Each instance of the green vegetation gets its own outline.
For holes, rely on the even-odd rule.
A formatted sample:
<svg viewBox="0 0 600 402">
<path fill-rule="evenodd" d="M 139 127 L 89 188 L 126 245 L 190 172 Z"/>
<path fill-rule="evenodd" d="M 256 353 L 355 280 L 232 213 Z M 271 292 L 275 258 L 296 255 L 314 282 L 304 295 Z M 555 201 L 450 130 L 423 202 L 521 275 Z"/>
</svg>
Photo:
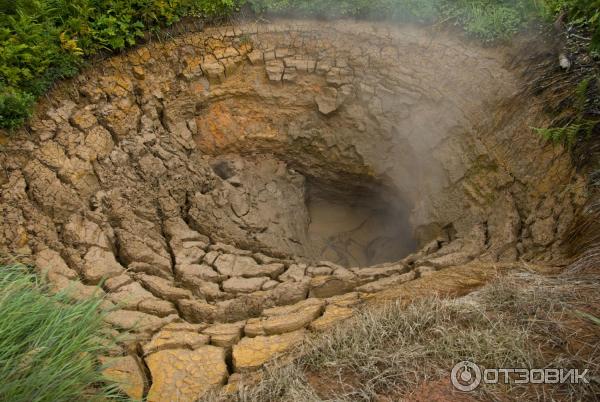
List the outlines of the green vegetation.
<svg viewBox="0 0 600 402">
<path fill-rule="evenodd" d="M 600 52 L 600 0 L 545 0 L 549 12 L 559 14 L 564 11 L 567 15 L 570 23 L 574 25 L 586 27 L 592 35 L 591 42 L 592 51 Z"/>
<path fill-rule="evenodd" d="M 379 18 L 431 24 L 439 23 L 454 24 L 470 35 L 485 42 L 507 39 L 537 17 L 560 14 L 565 9 L 569 21 L 595 32 L 592 45 L 600 49 L 600 0 L 319 0 L 0 0 L 0 128 L 14 129 L 20 127 L 31 114 L 34 102 L 57 80 L 75 75 L 86 58 L 103 51 L 119 51 L 133 45 L 148 32 L 155 32 L 178 21 L 185 16 L 215 17 L 230 15 L 245 4 L 258 13 L 292 14 L 309 16 Z"/>
<path fill-rule="evenodd" d="M 521 275 L 498 280 L 464 299 L 448 300 L 433 298 L 415 301 L 405 308 L 398 304 L 391 304 L 382 309 L 367 309 L 334 330 L 318 336 L 300 351 L 303 355 L 290 364 L 285 359 L 263 369 L 264 377 L 259 384 L 226 399 L 232 401 L 324 401 L 423 400 L 439 394 L 447 395 L 451 368 L 459 361 L 470 360 L 484 368 L 518 367 L 529 368 L 561 367 L 588 368 L 594 374 L 600 367 L 600 358 L 593 340 L 597 338 L 597 327 L 586 322 L 592 314 L 574 323 L 573 311 L 598 305 L 598 294 L 593 282 L 587 283 L 571 278 L 547 278 L 534 275 Z M 481 385 L 471 396 L 477 400 L 589 400 L 600 392 L 600 384 L 593 382 L 589 384 L 559 384 L 548 387 L 513 384 L 505 385 Z M 590 345 L 590 349 L 571 347 L 576 344 Z M 224 400 L 212 395 L 206 400 Z M 409 397 L 416 391 L 420 398 Z"/>
<path fill-rule="evenodd" d="M 183 17 L 190 15 L 223 15 L 231 12 L 235 5 L 235 0 L 0 0 L 0 127 L 9 129 L 21 126 L 30 115 L 34 100 L 45 92 L 57 79 L 74 76 L 85 58 L 101 51 L 118 51 L 135 44 L 137 40 L 144 36 L 144 32 L 173 24 Z"/>
<path fill-rule="evenodd" d="M 27 268 L 19 265 L 0 266 L 0 400 L 15 402 L 102 400 L 116 395 L 112 388 L 99 382 L 101 376 L 94 356 L 106 352 L 106 343 L 99 340 L 107 338 L 102 335 L 103 325 L 98 311 L 99 299 L 93 299 L 79 303 L 70 303 L 66 297 L 60 294 L 51 296 L 45 292 L 43 283 L 38 282 L 35 275 L 31 274 Z"/>
<path fill-rule="evenodd" d="M 532 0 L 374 0 L 370 1 L 362 0 L 326 0 L 322 1 L 308 0 L 248 0 L 256 12 L 275 12 L 314 16 L 333 16 L 383 18 L 424 23 L 450 22 L 461 27 L 469 34 L 485 42 L 489 42 L 501 39 L 507 39 L 532 19 L 540 16 L 545 9 L 542 5 Z"/>
<path fill-rule="evenodd" d="M 564 145 L 569 148 L 573 148 L 579 139 L 590 139 L 596 126 L 600 123 L 600 118 L 597 114 L 600 109 L 600 94 L 598 91 L 598 79 L 591 75 L 584 78 L 577 84 L 575 90 L 566 98 L 572 105 L 568 108 L 562 107 L 562 115 L 559 110 L 557 120 L 563 124 L 554 125 L 549 128 L 534 128 L 535 131 L 545 139 L 554 143 L 559 143 Z"/>
</svg>

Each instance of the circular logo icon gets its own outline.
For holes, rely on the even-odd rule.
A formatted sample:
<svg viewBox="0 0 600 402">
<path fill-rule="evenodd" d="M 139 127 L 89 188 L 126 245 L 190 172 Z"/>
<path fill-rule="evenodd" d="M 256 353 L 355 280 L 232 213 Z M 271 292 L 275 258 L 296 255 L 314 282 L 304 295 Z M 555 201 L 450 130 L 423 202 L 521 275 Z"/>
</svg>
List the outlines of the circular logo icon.
<svg viewBox="0 0 600 402">
<path fill-rule="evenodd" d="M 482 377 L 480 368 L 474 363 L 467 361 L 463 361 L 456 364 L 451 371 L 451 381 L 453 386 L 457 389 L 464 392 L 469 392 L 475 390 L 480 385 Z"/>
</svg>

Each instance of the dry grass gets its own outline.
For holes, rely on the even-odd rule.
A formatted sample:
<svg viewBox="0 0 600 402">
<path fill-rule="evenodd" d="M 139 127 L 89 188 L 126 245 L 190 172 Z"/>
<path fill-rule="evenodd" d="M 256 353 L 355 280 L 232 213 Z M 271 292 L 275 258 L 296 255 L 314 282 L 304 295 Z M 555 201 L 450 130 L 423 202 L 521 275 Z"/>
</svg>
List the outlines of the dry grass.
<svg viewBox="0 0 600 402">
<path fill-rule="evenodd" d="M 411 399 L 417 390 L 428 389 L 429 384 L 449 383 L 451 367 L 460 360 L 471 360 L 484 367 L 519 367 L 540 368 L 551 367 L 588 368 L 596 377 L 600 372 L 600 327 L 585 317 L 589 314 L 597 317 L 600 307 L 597 282 L 583 282 L 567 278 L 546 278 L 528 273 L 496 281 L 474 294 L 458 300 L 424 299 L 404 308 L 394 303 L 378 310 L 366 309 L 355 318 L 331 332 L 316 337 L 303 347 L 304 355 L 290 365 L 273 365 L 265 368 L 263 381 L 256 386 L 245 388 L 229 400 L 242 401 L 373 401 Z M 600 384 L 597 378 L 588 385 L 518 386 L 485 385 L 469 396 L 483 400 L 596 400 L 600 394 Z"/>
</svg>

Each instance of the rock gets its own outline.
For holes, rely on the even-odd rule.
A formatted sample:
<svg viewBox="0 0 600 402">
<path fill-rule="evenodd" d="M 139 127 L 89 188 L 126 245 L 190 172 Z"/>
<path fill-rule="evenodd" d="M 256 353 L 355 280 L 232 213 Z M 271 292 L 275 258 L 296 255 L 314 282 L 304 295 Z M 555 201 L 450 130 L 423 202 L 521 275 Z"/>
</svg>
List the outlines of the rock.
<svg viewBox="0 0 600 402">
<path fill-rule="evenodd" d="M 193 285 L 199 280 L 219 283 L 227 279 L 227 276 L 219 274 L 208 265 L 188 264 L 183 265 L 179 265 L 175 267 L 175 272 L 179 280 L 183 283 Z"/>
<path fill-rule="evenodd" d="M 336 277 L 326 276 L 319 276 L 311 279 L 309 296 L 311 297 L 326 298 L 338 295 L 352 291 L 357 284 L 353 281 L 345 281 Z"/>
<path fill-rule="evenodd" d="M 246 256 L 240 256 L 229 254 L 223 254 L 217 258 L 214 265 L 218 272 L 227 276 L 235 276 L 248 278 L 268 276 L 274 279 L 284 271 L 285 266 L 280 263 L 275 263 L 264 265 L 258 264 L 252 257 Z"/>
<path fill-rule="evenodd" d="M 210 336 L 210 340 L 211 344 L 216 346 L 223 347 L 227 348 L 232 346 L 238 342 L 241 338 L 242 334 L 242 330 L 245 324 L 245 320 L 241 322 L 239 322 L 228 324 L 217 324 L 209 327 L 204 330 L 203 333 Z"/>
<path fill-rule="evenodd" d="M 84 258 L 82 272 L 85 280 L 94 285 L 100 283 L 102 279 L 104 279 L 118 276 L 124 273 L 125 269 L 117 262 L 112 252 L 94 246 L 89 249 Z"/>
<path fill-rule="evenodd" d="M 233 364 L 236 371 L 245 371 L 259 368 L 270 360 L 288 351 L 303 341 L 306 333 L 304 329 L 280 335 L 264 336 L 259 336 L 252 338 L 244 338 L 237 344 L 233 348 Z"/>
<path fill-rule="evenodd" d="M 22 171 L 29 187 L 28 193 L 32 199 L 37 202 L 42 211 L 58 219 L 66 219 L 74 212 L 78 210 L 84 205 L 75 190 L 65 184 L 58 178 L 56 173 L 45 166 L 41 162 L 36 160 L 31 160 Z"/>
<path fill-rule="evenodd" d="M 189 242 L 198 241 L 204 244 L 209 244 L 209 239 L 205 236 L 189 228 L 185 222 L 181 218 L 177 217 L 166 220 L 164 224 L 165 228 L 165 232 L 169 238 L 169 239 L 174 240 L 181 242 Z"/>
<path fill-rule="evenodd" d="M 223 282 L 223 291 L 237 294 L 240 293 L 251 293 L 260 290 L 263 284 L 267 282 L 270 279 L 267 277 L 249 278 L 233 277 Z"/>
<path fill-rule="evenodd" d="M 399 274 L 407 272 L 409 270 L 408 266 L 402 264 L 397 265 L 393 265 L 385 267 L 378 267 L 356 268 L 351 269 L 350 271 L 357 275 L 359 278 L 364 279 L 372 280 L 373 279 L 378 279 L 389 276 L 395 274 Z"/>
<path fill-rule="evenodd" d="M 441 256 L 436 258 L 428 259 L 424 260 L 425 264 L 433 266 L 437 268 L 444 268 L 450 266 L 462 265 L 467 263 L 473 259 L 469 254 L 461 252 L 457 252 Z"/>
<path fill-rule="evenodd" d="M 154 331 L 166 324 L 178 318 L 177 316 L 170 316 L 165 318 L 161 318 L 148 314 L 135 311 L 117 310 L 108 313 L 105 317 L 106 322 L 120 329 L 137 332 Z"/>
<path fill-rule="evenodd" d="M 134 400 L 142 400 L 143 398 L 147 382 L 141 363 L 136 356 L 129 355 L 121 357 L 111 358 L 99 356 L 100 363 L 103 367 L 102 372 L 103 377 L 118 384 L 119 389 L 123 391 L 128 397 Z"/>
<path fill-rule="evenodd" d="M 136 277 L 149 291 L 157 297 L 173 302 L 175 302 L 180 299 L 192 298 L 192 294 L 189 290 L 175 287 L 173 283 L 165 279 L 159 277 L 142 274 L 137 274 Z"/>
<path fill-rule="evenodd" d="M 343 269 L 343 267 L 330 261 L 322 260 L 323 261 L 319 261 L 317 265 L 319 267 L 328 267 L 332 269 L 332 270 Z"/>
<path fill-rule="evenodd" d="M 285 67 L 284 72 L 282 78 L 284 82 L 296 82 L 297 78 L 298 78 L 297 69 L 294 67 Z"/>
<path fill-rule="evenodd" d="M 186 322 L 173 322 L 166 325 L 161 329 L 166 330 L 173 332 L 199 332 L 209 327 L 209 324 L 193 324 Z"/>
<path fill-rule="evenodd" d="M 271 290 L 275 288 L 275 287 L 279 285 L 279 282 L 274 280 L 269 280 L 262 285 L 261 289 L 266 291 L 267 290 Z"/>
<path fill-rule="evenodd" d="M 108 299 L 122 308 L 127 309 L 136 309 L 140 303 L 146 300 L 152 300 L 156 301 L 161 300 L 145 289 L 137 282 L 132 282 L 119 287 L 116 292 L 108 294 Z"/>
<path fill-rule="evenodd" d="M 348 269 L 340 267 L 340 268 L 335 269 L 333 273 L 333 276 L 341 280 L 348 282 L 357 281 L 357 277 L 353 272 Z"/>
<path fill-rule="evenodd" d="M 333 269 L 329 267 L 307 267 L 309 268 L 305 271 L 310 275 L 314 277 L 315 276 L 322 276 L 331 275 L 333 271 Z"/>
<path fill-rule="evenodd" d="M 107 157 L 112 151 L 115 145 L 108 130 L 100 126 L 96 126 L 87 131 L 84 145 L 79 148 L 78 156 L 87 161 L 101 160 Z"/>
<path fill-rule="evenodd" d="M 337 89 L 330 87 L 326 87 L 321 90 L 323 91 L 315 97 L 315 101 L 317 104 L 319 112 L 325 115 L 328 115 L 335 111 L 338 107 L 337 102 L 337 97 L 338 93 Z"/>
<path fill-rule="evenodd" d="M 238 255 L 247 256 L 252 254 L 252 252 L 247 250 L 242 250 L 230 245 L 218 242 L 217 243 L 209 246 L 209 250 L 214 251 L 219 251 L 223 253 Z"/>
<path fill-rule="evenodd" d="M 133 280 L 128 274 L 122 274 L 117 276 L 109 278 L 105 281 L 104 286 L 109 292 L 116 292 L 120 288 L 133 282 Z"/>
<path fill-rule="evenodd" d="M 132 73 L 136 79 L 140 80 L 144 80 L 145 78 L 145 72 L 142 66 L 133 66 L 132 69 Z"/>
<path fill-rule="evenodd" d="M 282 274 L 277 278 L 282 281 L 291 281 L 300 282 L 305 278 L 306 266 L 305 264 L 293 264 Z"/>
<path fill-rule="evenodd" d="M 116 228 L 115 233 L 119 241 L 119 253 L 122 261 L 130 267 L 136 262 L 148 264 L 154 270 L 162 272 L 162 276 L 170 277 L 172 275 L 170 259 L 165 249 L 161 250 L 160 254 L 148 245 L 143 239 L 124 230 Z"/>
<path fill-rule="evenodd" d="M 140 302 L 137 307 L 139 311 L 150 314 L 155 315 L 159 317 L 166 317 L 175 314 L 179 314 L 173 303 L 164 300 L 156 299 L 148 299 Z"/>
<path fill-rule="evenodd" d="M 154 265 L 146 263 L 140 262 L 133 262 L 128 265 L 127 268 L 128 271 L 136 273 L 145 273 L 151 275 L 158 276 L 162 278 L 172 280 L 172 274 L 170 270 L 165 270 L 164 267 L 158 267 Z"/>
<path fill-rule="evenodd" d="M 305 308 L 310 307 L 323 307 L 326 303 L 325 301 L 320 299 L 314 298 L 309 298 L 301 301 L 292 305 L 278 306 L 266 309 L 263 312 L 263 316 L 266 317 L 282 316 L 292 314 L 297 312 Z"/>
<path fill-rule="evenodd" d="M 281 58 L 285 58 L 288 56 L 293 54 L 293 50 L 290 49 L 286 47 L 279 47 L 275 49 L 275 57 L 279 59 Z"/>
<path fill-rule="evenodd" d="M 360 292 L 370 293 L 374 293 L 388 288 L 394 286 L 407 282 L 416 278 L 416 274 L 414 270 L 404 274 L 398 275 L 394 275 L 387 278 L 383 278 L 378 280 L 359 287 L 356 290 Z"/>
<path fill-rule="evenodd" d="M 40 274 L 45 277 L 51 282 L 55 282 L 60 277 L 72 280 L 79 278 L 76 272 L 68 267 L 66 263 L 58 252 L 48 249 L 44 249 L 36 254 L 34 262 L 35 260 L 36 271 Z"/>
<path fill-rule="evenodd" d="M 327 305 L 335 305 L 341 307 L 351 307 L 356 305 L 361 302 L 360 298 L 360 294 L 357 292 L 352 292 L 342 295 L 334 296 L 326 299 Z"/>
<path fill-rule="evenodd" d="M 204 73 L 211 83 L 220 83 L 224 81 L 225 77 L 225 66 L 213 58 L 205 58 L 205 60 L 201 67 Z"/>
<path fill-rule="evenodd" d="M 217 251 L 210 251 L 205 255 L 203 259 L 206 264 L 210 265 L 214 265 L 214 264 L 216 260 L 220 255 L 221 254 Z"/>
<path fill-rule="evenodd" d="M 145 359 L 152 376 L 153 382 L 147 397 L 148 402 L 176 401 L 181 402 L 195 402 L 210 390 L 225 383 L 228 376 L 227 366 L 225 362 L 225 350 L 214 346 L 203 346 L 193 351 L 180 349 L 159 351 L 150 355 Z"/>
<path fill-rule="evenodd" d="M 271 278 L 277 278 L 281 274 L 282 274 L 285 268 L 284 264 L 279 263 L 275 263 L 264 265 L 259 265 L 255 263 L 255 265 L 248 264 L 248 265 L 243 267 L 237 262 L 242 258 L 251 258 L 249 257 L 238 257 L 238 261 L 237 259 L 233 271 L 233 276 L 241 276 L 249 278 L 254 277 L 260 277 L 267 276 Z"/>
<path fill-rule="evenodd" d="M 534 222 L 531 226 L 531 233 L 535 244 L 541 246 L 548 246 L 554 241 L 554 237 L 556 222 L 552 216 L 545 219 L 539 219 Z"/>
<path fill-rule="evenodd" d="M 197 264 L 201 263 L 205 254 L 204 248 L 206 245 L 205 243 L 196 241 L 186 241 L 174 247 L 172 247 L 174 251 L 176 264 L 180 265 Z"/>
<path fill-rule="evenodd" d="M 250 318 L 247 322 L 244 328 L 244 335 L 247 337 L 251 337 L 262 336 L 266 335 L 262 323 L 262 318 Z"/>
<path fill-rule="evenodd" d="M 84 246 L 88 247 L 95 246 L 109 250 L 110 248 L 110 244 L 106 235 L 100 227 L 96 223 L 89 220 L 78 214 L 74 214 L 65 226 L 63 232 L 63 236 L 66 242 L 71 244 L 74 246 Z"/>
<path fill-rule="evenodd" d="M 284 63 L 280 60 L 271 60 L 266 62 L 266 72 L 268 77 L 270 81 L 281 82 L 285 68 Z"/>
<path fill-rule="evenodd" d="M 512 262 L 516 260 L 518 254 L 516 248 L 519 238 L 519 234 L 521 230 L 521 219 L 513 197 L 509 192 L 498 194 L 498 197 L 491 207 L 492 211 L 487 222 L 487 233 L 483 226 L 483 240 L 480 244 L 482 250 L 486 245 L 486 238 L 489 238 L 489 246 L 486 254 L 494 261 L 503 260 L 501 261 Z"/>
<path fill-rule="evenodd" d="M 237 256 L 232 254 L 224 254 L 218 256 L 214 262 L 214 266 L 217 271 L 222 275 L 227 276 L 232 276 L 233 272 L 233 268 L 237 258 Z"/>
<path fill-rule="evenodd" d="M 269 291 L 269 298 L 273 303 L 275 305 L 286 305 L 298 302 L 307 298 L 309 287 L 308 281 L 303 281 L 301 282 L 285 282 L 278 285 L 273 290 Z"/>
<path fill-rule="evenodd" d="M 325 302 L 321 300 L 309 299 L 292 306 L 278 307 L 262 311 L 266 317 L 259 321 L 259 323 L 253 322 L 255 326 L 252 331 L 250 329 L 245 330 L 247 334 L 253 332 L 263 333 L 267 335 L 281 334 L 294 331 L 305 327 L 311 322 L 321 315 Z M 256 329 L 260 325 L 263 329 Z"/>
<path fill-rule="evenodd" d="M 217 317 L 219 321 L 226 322 L 233 322 L 245 320 L 251 317 L 255 317 L 261 314 L 265 301 L 265 296 L 261 294 L 242 295 L 233 299 L 216 303 L 217 309 Z"/>
<path fill-rule="evenodd" d="M 230 76 L 234 74 L 237 70 L 243 61 L 244 59 L 240 56 L 236 56 L 232 57 L 229 57 L 221 59 L 220 61 L 223 65 L 225 68 L 225 74 L 226 76 Z"/>
<path fill-rule="evenodd" d="M 187 331 L 171 331 L 167 329 L 163 329 L 153 336 L 150 342 L 142 346 L 144 356 L 160 351 L 170 349 L 189 349 L 193 350 L 198 348 L 203 345 L 207 345 L 210 339 L 209 336 L 197 332 Z"/>
<path fill-rule="evenodd" d="M 71 118 L 71 123 L 76 127 L 83 131 L 85 131 L 98 123 L 97 119 L 91 111 L 86 108 L 75 112 Z"/>
<path fill-rule="evenodd" d="M 217 307 L 201 301 L 188 299 L 179 299 L 176 303 L 183 318 L 187 321 L 193 323 L 209 323 L 213 322 L 217 313 Z"/>
<path fill-rule="evenodd" d="M 260 50 L 256 49 L 247 54 L 248 61 L 249 60 L 252 65 L 259 65 L 264 63 L 263 54 Z"/>
<path fill-rule="evenodd" d="M 254 253 L 253 256 L 254 259 L 261 264 L 267 264 L 280 263 L 281 261 L 275 258 L 273 258 L 261 253 Z"/>
<path fill-rule="evenodd" d="M 329 329 L 333 326 L 340 322 L 352 317 L 353 313 L 353 308 L 343 307 L 333 304 L 327 306 L 323 315 L 319 318 L 318 318 L 309 325 L 309 328 L 314 331 L 323 331 Z"/>
<path fill-rule="evenodd" d="M 221 291 L 219 285 L 215 283 L 199 280 L 195 280 L 193 284 L 189 287 L 195 295 L 206 300 L 211 301 L 228 299 L 234 297 L 226 293 Z"/>
</svg>

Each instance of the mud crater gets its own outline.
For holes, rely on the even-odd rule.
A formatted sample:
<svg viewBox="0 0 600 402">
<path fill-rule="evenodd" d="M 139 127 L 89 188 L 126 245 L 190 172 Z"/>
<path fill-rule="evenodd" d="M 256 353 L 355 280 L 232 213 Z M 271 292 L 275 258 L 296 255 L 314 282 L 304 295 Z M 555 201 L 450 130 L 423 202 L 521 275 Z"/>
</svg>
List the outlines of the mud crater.
<svg viewBox="0 0 600 402">
<path fill-rule="evenodd" d="M 107 60 L 56 90 L 38 110 L 29 127 L 6 141 L 0 153 L 0 251 L 28 259 L 47 277 L 53 290 L 66 290 L 80 300 L 100 291 L 106 297 L 107 321 L 116 329 L 133 333 L 116 353 L 139 385 L 135 398 L 193 400 L 216 385 L 235 385 L 240 373 L 258 368 L 276 354 L 301 341 L 308 331 L 320 331 L 347 317 L 368 295 L 468 262 L 558 261 L 563 257 L 561 240 L 586 197 L 585 180 L 573 170 L 567 152 L 544 143 L 529 128 L 544 125 L 550 118 L 530 98 L 519 94 L 525 62 L 510 48 L 484 49 L 448 34 L 413 27 L 355 22 L 280 21 L 266 25 L 249 23 L 184 34 L 166 42 L 150 44 Z M 147 364 L 150 376 L 140 369 L 140 358 Z"/>
</svg>

